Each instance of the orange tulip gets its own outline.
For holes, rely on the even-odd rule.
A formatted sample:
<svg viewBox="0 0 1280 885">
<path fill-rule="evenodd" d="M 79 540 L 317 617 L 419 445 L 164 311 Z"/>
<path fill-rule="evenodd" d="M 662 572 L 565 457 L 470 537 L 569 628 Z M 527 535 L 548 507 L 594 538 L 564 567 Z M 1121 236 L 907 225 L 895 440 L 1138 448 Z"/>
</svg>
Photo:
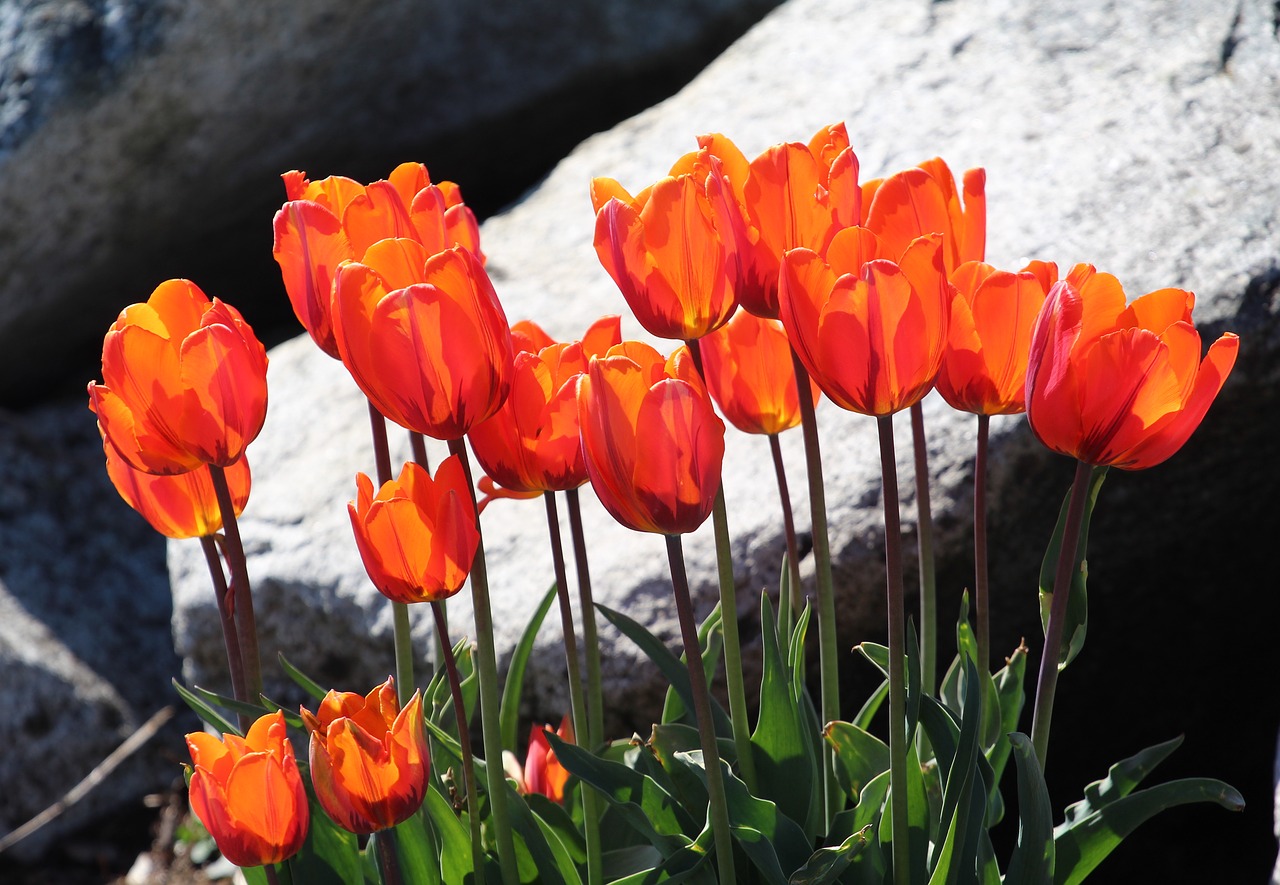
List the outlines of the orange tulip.
<svg viewBox="0 0 1280 885">
<path fill-rule="evenodd" d="M 1050 287 L 1057 278 L 1057 265 L 1038 262 L 1017 273 L 1001 271 L 981 261 L 963 263 L 950 278 L 958 293 L 952 301 L 949 337 L 936 385 L 941 396 L 955 409 L 983 415 L 1012 414 L 1025 411 L 1025 380 L 1032 325 Z"/>
<path fill-rule="evenodd" d="M 613 179 L 595 178 L 591 185 L 591 197 L 596 210 L 595 247 L 600 261 L 620 289 L 636 318 L 647 331 L 660 337 L 681 340 L 698 339 L 725 322 L 735 308 L 734 275 L 736 242 L 726 210 L 734 213 L 718 163 L 708 154 L 691 171 L 675 171 L 633 197 Z"/>
<path fill-rule="evenodd" d="M 335 176 L 312 183 L 298 170 L 283 175 L 288 200 L 275 216 L 273 252 L 296 316 L 323 351 L 338 359 L 330 316 L 332 283 L 338 266 L 345 260 L 360 260 L 371 245 L 384 238 L 415 238 L 430 255 L 459 244 L 483 259 L 475 217 L 462 201 L 458 187 L 451 182 L 432 183 L 424 165 L 406 162 L 395 169 L 387 179 L 363 186 L 351 179 Z"/>
<path fill-rule="evenodd" d="M 135 469 L 122 459 L 113 447 L 104 440 L 107 474 L 122 498 L 158 532 L 169 538 L 180 539 L 208 536 L 222 529 L 222 518 L 209 470 L 202 468 L 178 475 L 153 475 Z M 240 515 L 249 498 L 251 475 L 246 455 L 226 468 L 226 477 L 236 517 Z"/>
<path fill-rule="evenodd" d="M 801 418 L 790 344 L 780 321 L 760 318 L 740 309 L 727 324 L 702 340 L 701 347 L 709 392 L 728 420 L 740 430 L 748 433 L 775 434 L 799 425 Z M 810 380 L 812 395 L 816 403 L 819 387 Z"/>
<path fill-rule="evenodd" d="M 322 807 L 339 826 L 355 834 L 366 834 L 386 829 L 401 823 L 416 812 L 425 798 L 429 761 L 419 697 L 416 691 L 402 710 L 399 705 L 391 676 L 366 696 L 355 693 L 331 691 L 324 697 L 315 715 L 305 708 L 299 710 L 310 736 L 310 770 L 315 793 Z"/>
<path fill-rule="evenodd" d="M 105 335 L 102 362 L 104 382 L 88 384 L 90 407 L 97 414 L 100 431 L 124 460 L 137 469 L 156 474 L 184 473 L 206 463 L 225 468 L 239 459 L 264 424 L 267 402 L 265 350 L 239 312 L 217 298 L 211 302 L 193 282 L 175 279 L 161 283 L 146 302 L 128 306 Z"/>
<path fill-rule="evenodd" d="M 347 263 L 339 268 L 334 285 L 333 322 L 339 354 L 360 388 L 384 416 L 409 429 L 443 440 L 460 439 L 473 425 L 495 414 L 508 394 L 513 359 L 512 344 L 505 315 L 482 264 L 474 254 L 458 245 L 430 256 L 418 241 L 388 238 L 368 249 L 362 263 Z"/>
<path fill-rule="evenodd" d="M 884 244 L 887 256 L 901 255 L 913 240 L 925 234 L 938 233 L 943 234 L 943 261 L 947 273 L 951 275 L 963 262 L 984 260 L 986 231 L 985 172 L 982 168 L 969 169 L 963 176 L 963 205 L 950 169 L 942 159 L 934 158 L 913 168 L 897 173 L 882 181 L 868 182 L 866 190 L 871 196 L 864 223 Z"/>
<path fill-rule="evenodd" d="M 874 257 L 877 238 L 864 228 L 850 226 L 835 235 L 825 257 L 806 249 L 794 249 L 785 254 L 780 289 L 781 318 L 793 347 L 810 374 L 828 397 L 845 409 L 880 417 L 912 406 L 928 392 L 940 367 L 947 334 L 952 289 L 943 275 L 940 238 L 934 234 L 913 241 L 898 263 Z"/>
<path fill-rule="evenodd" d="M 1194 293 L 1172 288 L 1157 290 L 1128 303 L 1117 278 L 1082 263 L 1051 290 L 1037 318 L 1033 332 L 1026 384 L 1027 413 L 1033 432 L 1048 448 L 1092 465 L 1107 465 L 1127 469 L 1142 469 L 1159 464 L 1175 453 L 1196 430 L 1234 365 L 1240 341 L 1234 333 L 1224 333 L 1201 360 L 1201 341 L 1192 319 Z"/>
<path fill-rule="evenodd" d="M 622 524 L 634 530 L 668 534 L 694 531 L 709 516 L 720 484 L 724 445 L 724 425 L 716 415 L 687 347 L 679 347 L 666 359 L 649 345 L 628 340 L 610 349 L 605 357 L 593 359 L 579 383 L 578 398 L 582 445 L 592 486 L 607 510 Z"/>
<path fill-rule="evenodd" d="M 469 433 L 472 450 L 488 474 L 503 487 L 514 492 L 557 491 L 579 487 L 588 480 L 579 435 L 577 384 L 592 357 L 599 356 L 621 341 L 620 317 L 608 316 L 596 322 L 582 340 L 569 343 L 549 343 L 534 352 L 522 350 L 516 354 L 511 390 L 502 408 L 489 419 L 474 426 Z M 535 323 L 527 322 L 513 327 L 513 342 L 540 343 L 551 340 Z"/>
<path fill-rule="evenodd" d="M 406 462 L 398 478 L 382 485 L 375 498 L 372 480 L 362 473 L 357 475 L 357 500 L 348 503 L 348 509 L 359 551 L 370 579 L 384 596 L 401 603 L 440 601 L 458 592 L 467 579 L 479 542 L 474 509 L 463 466 L 456 456 L 450 456 L 438 466 L 434 480 L 420 464 Z"/>
<path fill-rule="evenodd" d="M 190 807 L 213 837 L 221 853 L 234 864 L 243 868 L 278 863 L 297 853 L 304 843 L 309 824 L 309 801 L 286 731 L 284 713 L 277 711 L 257 718 L 244 738 L 226 733 L 221 740 L 202 731 L 185 736 L 194 768 L 189 785 Z"/>
<path fill-rule="evenodd" d="M 557 803 L 563 802 L 569 772 L 565 769 L 550 746 L 546 736 L 552 727 L 535 724 L 530 731 L 525 762 L 522 766 L 510 752 L 504 752 L 504 768 L 509 776 L 516 781 L 518 791 L 523 795 L 540 794 Z M 561 739 L 569 743 L 574 743 L 574 732 L 570 718 L 565 716 L 555 733 Z"/>
</svg>

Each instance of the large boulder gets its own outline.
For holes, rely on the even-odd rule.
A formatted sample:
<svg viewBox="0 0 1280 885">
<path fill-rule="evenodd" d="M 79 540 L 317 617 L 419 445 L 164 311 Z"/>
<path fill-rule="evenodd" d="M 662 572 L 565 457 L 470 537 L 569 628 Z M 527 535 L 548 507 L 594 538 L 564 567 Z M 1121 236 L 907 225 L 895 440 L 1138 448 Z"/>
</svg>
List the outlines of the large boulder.
<svg viewBox="0 0 1280 885">
<path fill-rule="evenodd" d="M 556 337 L 576 337 L 598 314 L 624 311 L 624 303 L 594 257 L 587 185 L 593 175 L 609 175 L 636 189 L 657 177 L 704 132 L 723 131 L 752 156 L 774 141 L 807 139 L 821 125 L 846 119 L 867 179 L 942 154 L 956 171 L 981 164 L 988 171 L 989 260 L 1008 268 L 1032 258 L 1091 263 L 1120 277 L 1132 295 L 1169 285 L 1199 292 L 1197 318 L 1206 339 L 1228 328 L 1244 337 L 1240 364 L 1196 437 L 1169 463 L 1141 474 L 1112 471 L 1090 537 L 1091 624 L 1083 654 L 1061 679 L 1049 786 L 1059 810 L 1118 758 L 1184 731 L 1188 740 L 1166 773 L 1221 776 L 1242 790 L 1250 807 L 1240 818 L 1204 808 L 1174 812 L 1138 833 L 1093 877 L 1100 882 L 1264 878 L 1275 858 L 1269 819 L 1276 711 L 1259 700 L 1273 695 L 1277 653 L 1269 617 L 1257 616 L 1257 575 L 1270 573 L 1271 505 L 1280 475 L 1262 460 L 1276 440 L 1280 221 L 1280 50 L 1269 3 L 1058 2 L 1036 6 L 963 0 L 927 5 L 791 0 L 746 35 L 679 94 L 575 149 L 527 199 L 483 227 L 490 269 L 511 320 L 534 317 Z M 336 687 L 366 689 L 391 669 L 390 613 L 363 573 L 344 510 L 357 470 L 372 471 L 365 405 L 342 369 L 301 338 L 272 350 L 272 413 L 253 454 L 257 483 L 244 522 L 264 641 Z M 1021 418 L 994 422 L 990 484 L 995 647 L 1011 650 L 1024 635 L 1038 664 L 1039 628 L 1035 587 L 1039 561 L 1073 467 L 1035 444 Z M 883 638 L 883 560 L 878 461 L 873 423 L 826 404 L 819 408 L 842 647 Z M 781 526 L 762 441 L 730 435 L 724 472 L 745 636 L 752 635 L 759 590 L 776 583 Z M 972 419 L 926 401 L 943 611 L 952 614 L 970 577 Z M 596 596 L 672 640 L 676 635 L 661 540 L 620 529 L 584 491 Z M 540 505 L 499 501 L 484 516 L 499 650 L 506 654 L 551 578 Z M 177 639 L 190 679 L 218 679 L 219 639 L 197 551 L 190 544 L 170 546 Z M 626 640 L 604 632 L 612 727 L 644 727 L 657 713 L 664 684 Z M 548 623 L 532 666 L 528 713 L 551 718 L 568 708 L 556 625 Z M 686 543 L 700 610 L 707 611 L 715 591 L 708 527 Z M 797 517 L 808 525 L 798 438 L 784 439 Z M 909 436 L 899 421 L 899 468 L 907 522 L 912 515 Z M 871 680 L 852 654 L 843 663 L 849 711 Z M 466 592 L 449 603 L 455 632 L 471 623 Z M 426 616 L 414 621 L 419 649 L 428 647 Z M 623 332 L 641 334 L 629 317 Z"/>
<path fill-rule="evenodd" d="M 250 320 L 276 324 L 289 315 L 276 301 L 269 252 L 271 212 L 283 196 L 278 175 L 292 167 L 375 179 L 404 159 L 433 155 L 436 175 L 468 178 L 480 206 L 522 191 L 581 137 L 666 94 L 778 0 L 697 0 L 674 7 L 631 0 L 538 3 L 291 0 L 222 4 L 145 0 L 19 0 L 0 7 L 0 403 L 31 403 L 55 385 L 79 387 L 93 371 L 93 346 L 122 305 L 141 298 L 167 276 L 187 276 L 243 305 Z"/>
</svg>

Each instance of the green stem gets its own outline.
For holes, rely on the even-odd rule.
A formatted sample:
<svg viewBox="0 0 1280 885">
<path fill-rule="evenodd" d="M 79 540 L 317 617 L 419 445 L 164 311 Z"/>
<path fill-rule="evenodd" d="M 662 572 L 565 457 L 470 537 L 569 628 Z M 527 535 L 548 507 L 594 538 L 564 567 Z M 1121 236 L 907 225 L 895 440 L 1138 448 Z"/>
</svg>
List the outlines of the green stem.
<svg viewBox="0 0 1280 885">
<path fill-rule="evenodd" d="M 666 535 L 666 541 L 674 594 L 693 695 L 694 709 L 703 752 L 709 799 L 709 811 L 714 837 L 720 884 L 737 883 L 734 867 L 733 844 L 719 755 L 713 723 L 710 697 L 706 682 L 696 624 L 693 612 L 680 535 Z"/>
<path fill-rule="evenodd" d="M 231 573 L 231 584 L 234 601 L 233 605 L 243 666 L 245 691 L 248 699 L 255 703 L 262 690 L 261 669 L 252 595 L 245 555 L 232 500 L 223 468 L 210 464 L 209 470 L 222 517 L 228 565 Z"/>
<path fill-rule="evenodd" d="M 1032 743 L 1043 771 L 1046 764 L 1050 727 L 1059 668 L 1059 659 L 1070 594 L 1077 548 L 1090 483 L 1091 467 L 1083 462 L 1078 462 L 1072 487 L 1055 576 L 1044 650 L 1038 676 L 1032 728 Z"/>
<path fill-rule="evenodd" d="M 783 604 L 789 605 L 792 617 L 798 616 L 802 607 L 801 583 L 798 548 L 788 484 L 778 434 L 769 434 L 769 440 L 783 515 L 790 584 L 790 599 L 779 601 L 780 609 Z"/>
<path fill-rule="evenodd" d="M 449 637 L 443 602 L 432 602 L 431 607 L 434 617 L 438 639 L 441 647 L 445 650 L 443 660 L 449 682 L 462 756 L 462 762 L 469 820 L 475 885 L 484 885 L 484 853 L 482 839 L 479 801 L 468 720 L 458 672 Z"/>
<path fill-rule="evenodd" d="M 234 614 L 220 555 L 215 537 L 211 534 L 200 537 L 201 543 L 209 569 L 223 634 L 233 695 L 239 701 L 251 703 L 257 702 L 247 696 L 242 659 Z M 252 722 L 247 714 L 241 712 L 238 716 L 242 731 L 247 732 Z"/>
<path fill-rule="evenodd" d="M 905 655 L 905 615 L 898 490 L 892 419 L 891 415 L 877 417 L 881 457 L 885 534 L 888 626 L 889 694 L 889 731 L 893 874 L 895 885 L 910 885 L 910 863 L 907 782 L 907 745 Z"/>
<path fill-rule="evenodd" d="M 504 885 L 519 885 L 514 843 L 506 797 L 507 786 L 501 762 L 502 749 L 499 716 L 499 699 L 498 676 L 482 531 L 477 515 L 476 526 L 481 535 L 470 576 L 475 630 L 483 748 L 485 753 L 487 784 L 490 800 L 491 815 Z M 450 452 L 458 457 L 463 467 L 474 504 L 475 493 L 470 462 L 465 443 L 461 438 L 448 441 Z"/>
<path fill-rule="evenodd" d="M 920 586 L 922 691 L 932 696 L 936 683 L 938 619 L 936 593 L 935 559 L 933 545 L 928 457 L 922 406 L 918 401 L 910 409 L 913 442 L 917 511 L 917 532 Z"/>
<path fill-rule="evenodd" d="M 593 751 L 597 750 L 604 740 L 602 683 L 600 649 L 578 490 L 574 488 L 566 492 L 582 615 L 587 677 L 587 689 L 588 729 L 586 735 L 578 739 Z"/>
<path fill-rule="evenodd" d="M 802 419 L 802 429 L 806 459 L 815 564 L 820 654 L 821 700 L 821 715 L 824 723 L 839 720 L 839 684 L 835 608 L 820 447 L 809 375 L 793 348 L 792 355 Z M 843 802 L 843 794 L 835 779 L 833 751 L 829 742 L 823 741 L 824 830 Z"/>
<path fill-rule="evenodd" d="M 557 596 L 561 616 L 572 717 L 575 735 L 586 735 L 589 731 L 573 616 L 567 585 L 567 576 L 557 507 L 553 491 L 543 491 L 550 537 Z M 584 784 L 582 792 L 584 835 L 587 853 L 588 881 L 592 885 L 600 885 L 603 881 L 599 827 L 599 798 L 595 791 Z"/>
<path fill-rule="evenodd" d="M 988 415 L 978 414 L 978 422 L 974 474 L 974 542 L 975 564 L 975 627 L 979 667 L 990 670 L 989 594 L 987 530 L 986 482 L 989 428 L 990 419 Z"/>
<path fill-rule="evenodd" d="M 397 695 L 401 706 L 407 704 L 412 695 L 414 684 L 411 629 L 407 603 L 390 600 L 393 613 L 393 634 Z M 392 480 L 392 473 L 385 417 L 369 402 L 369 413 L 377 477 L 379 487 Z"/>
</svg>

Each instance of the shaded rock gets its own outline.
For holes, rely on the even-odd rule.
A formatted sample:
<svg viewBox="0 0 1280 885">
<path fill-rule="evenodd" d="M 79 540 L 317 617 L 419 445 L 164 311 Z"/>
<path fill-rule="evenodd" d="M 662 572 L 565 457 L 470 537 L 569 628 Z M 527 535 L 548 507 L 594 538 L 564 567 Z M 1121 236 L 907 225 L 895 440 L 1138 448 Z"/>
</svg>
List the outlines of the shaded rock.
<svg viewBox="0 0 1280 885">
<path fill-rule="evenodd" d="M 94 369 L 90 353 L 122 305 L 143 298 L 164 277 L 187 276 L 241 304 L 252 322 L 280 324 L 290 315 L 275 300 L 278 278 L 269 256 L 271 214 L 283 199 L 279 173 L 297 167 L 324 175 L 332 168 L 371 181 L 432 144 L 437 176 L 448 177 L 450 163 L 465 169 L 478 197 L 506 200 L 530 183 L 603 116 L 609 123 L 662 95 L 653 84 L 672 89 L 727 40 L 776 4 L 776 0 L 695 0 L 675 8 L 627 0 L 603 3 L 288 2 L 209 4 L 140 0 L 19 0 L 0 7 L 0 350 L 0 403 L 33 402 L 57 382 L 78 388 Z M 569 142 L 557 132 L 585 124 Z M 581 102 L 599 110 L 580 114 Z"/>
<path fill-rule="evenodd" d="M 1114 471 L 1104 489 L 1089 547 L 1092 621 L 1084 654 L 1062 677 L 1050 790 L 1060 810 L 1116 759 L 1183 731 L 1188 741 L 1162 775 L 1218 775 L 1241 789 L 1250 807 L 1241 818 L 1203 809 L 1176 811 L 1135 835 L 1090 881 L 1211 881 L 1224 870 L 1262 880 L 1274 860 L 1269 817 L 1277 710 L 1268 705 L 1278 661 L 1268 619 L 1256 617 L 1256 574 L 1266 574 L 1278 474 L 1262 459 L 1276 452 L 1280 225 L 1275 167 L 1280 159 L 1280 52 L 1268 4 L 1052 3 L 1036 7 L 965 0 L 909 8 L 886 2 L 851 7 L 836 0 L 793 0 L 765 19 L 677 96 L 582 144 L 522 203 L 485 224 L 483 237 L 496 287 L 512 320 L 534 317 L 558 338 L 574 337 L 596 316 L 625 306 L 593 255 L 588 181 L 603 174 L 638 189 L 664 173 L 700 132 L 724 131 L 751 157 L 774 141 L 804 140 L 821 125 L 845 119 L 868 179 L 941 153 L 956 171 L 982 164 L 988 171 L 989 260 L 1008 268 L 1032 258 L 1092 263 L 1119 276 L 1132 296 L 1166 285 L 1195 289 L 1203 337 L 1231 328 L 1244 338 L 1240 364 L 1197 436 L 1168 464 L 1136 475 Z M 365 579 L 343 510 L 357 469 L 372 472 L 364 405 L 340 367 L 299 338 L 272 351 L 272 413 L 253 454 L 258 482 L 244 522 L 266 649 L 278 648 L 339 688 L 367 689 L 391 668 L 390 612 Z M 1011 650 L 1024 635 L 1038 664 L 1036 574 L 1072 465 L 1038 447 L 1020 418 L 992 422 L 991 521 L 994 646 Z M 824 404 L 820 412 L 842 647 L 883 637 L 883 561 L 878 458 L 873 422 Z M 725 479 L 744 634 L 752 634 L 759 589 L 775 584 L 781 537 L 765 444 L 735 435 L 728 440 Z M 926 401 L 944 625 L 970 581 L 972 419 Z M 584 491 L 596 597 L 672 640 L 676 635 L 661 540 L 620 529 Z M 508 651 L 551 577 L 541 512 L 535 503 L 499 502 L 484 517 L 499 649 Z M 202 679 L 217 663 L 216 626 L 192 545 L 170 547 L 177 639 L 189 677 Z M 612 729 L 643 728 L 657 714 L 664 685 L 628 642 L 604 631 Z M 554 617 L 543 632 L 527 698 L 530 712 L 553 720 L 568 706 Z M 686 541 L 700 612 L 710 609 L 714 574 L 709 525 Z M 784 439 L 797 517 L 808 524 L 798 436 Z M 847 655 L 842 673 L 849 712 L 872 685 L 868 668 Z M 896 428 L 905 518 L 913 514 L 906 420 Z M 471 615 L 465 592 L 449 604 L 455 630 L 466 630 Z M 426 618 L 418 617 L 415 636 L 427 648 Z M 628 316 L 623 333 L 641 334 Z"/>
</svg>

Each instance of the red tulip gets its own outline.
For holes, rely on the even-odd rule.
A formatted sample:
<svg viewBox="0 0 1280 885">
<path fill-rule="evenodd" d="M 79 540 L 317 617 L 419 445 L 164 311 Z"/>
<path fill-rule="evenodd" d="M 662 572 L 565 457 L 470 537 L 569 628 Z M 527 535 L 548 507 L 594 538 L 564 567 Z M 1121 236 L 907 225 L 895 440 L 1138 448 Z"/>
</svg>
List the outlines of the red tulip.
<svg viewBox="0 0 1280 885">
<path fill-rule="evenodd" d="M 557 803 L 563 802 L 569 772 L 565 769 L 550 746 L 546 736 L 551 727 L 536 724 L 531 727 L 525 762 L 522 766 L 510 752 L 504 752 L 504 767 L 508 775 L 516 781 L 518 791 L 522 794 L 540 794 Z M 570 718 L 565 716 L 555 733 L 563 741 L 574 743 L 574 732 Z"/>
<path fill-rule="evenodd" d="M 283 713 L 279 711 L 261 716 L 243 737 L 225 733 L 222 740 L 204 732 L 188 733 L 186 740 L 194 767 L 189 788 L 191 809 L 214 838 L 220 852 L 233 864 L 243 868 L 278 863 L 297 853 L 303 845 L 309 825 L 309 802 L 286 731 Z"/>
<path fill-rule="evenodd" d="M 760 318 L 741 309 L 727 324 L 701 341 L 708 390 L 724 415 L 738 429 L 748 433 L 775 434 L 799 425 L 801 417 L 790 343 L 780 321 Z M 810 380 L 811 392 L 816 402 L 819 388 Z"/>
<path fill-rule="evenodd" d="M 577 384 L 592 357 L 599 356 L 621 341 L 619 317 L 610 316 L 596 322 L 580 342 L 548 343 L 533 352 L 522 350 L 516 354 L 511 390 L 502 408 L 487 420 L 474 426 L 469 433 L 472 450 L 488 474 L 500 485 L 515 492 L 556 491 L 577 488 L 588 480 L 579 434 Z M 513 341 L 535 345 L 551 339 L 534 323 L 525 323 L 513 328 Z"/>
<path fill-rule="evenodd" d="M 146 303 L 134 304 L 123 310 L 105 337 L 102 356 L 103 383 L 89 383 L 90 408 L 97 414 L 100 430 L 122 458 L 136 469 L 155 474 L 181 474 L 207 463 L 224 468 L 238 460 L 264 424 L 267 402 L 265 350 L 239 312 L 217 298 L 211 302 L 192 281 L 171 279 L 158 286 Z"/>
<path fill-rule="evenodd" d="M 681 346 L 667 359 L 645 343 L 628 341 L 610 349 L 606 357 L 593 359 L 579 383 L 578 398 L 583 450 L 592 487 L 607 510 L 622 524 L 634 530 L 668 534 L 694 531 L 710 514 L 719 486 L 724 447 L 724 425 L 716 415 L 687 348 Z"/>
<path fill-rule="evenodd" d="M 322 701 L 315 716 L 304 707 L 299 710 L 310 736 L 310 771 L 316 795 L 322 807 L 338 825 L 352 833 L 366 834 L 394 827 L 416 813 L 426 795 L 429 759 L 418 692 L 401 710 L 391 677 L 364 697 L 356 693 L 330 691 Z"/>
<path fill-rule="evenodd" d="M 1051 289 L 1034 325 L 1026 384 L 1027 413 L 1033 432 L 1048 448 L 1090 464 L 1140 470 L 1161 463 L 1175 453 L 1196 430 L 1234 365 L 1239 343 L 1237 335 L 1224 333 L 1201 359 L 1201 341 L 1192 319 L 1194 293 L 1172 288 L 1157 290 L 1128 303 L 1117 278 L 1081 264 Z"/>
<path fill-rule="evenodd" d="M 419 242 L 392 238 L 370 247 L 362 262 L 340 266 L 334 286 L 333 319 L 339 354 L 360 388 L 384 416 L 409 429 L 443 440 L 460 439 L 473 425 L 495 414 L 508 394 L 514 354 L 506 318 L 485 270 L 476 255 L 459 246 L 428 256 Z"/>
<path fill-rule="evenodd" d="M 958 295 L 952 300 L 949 338 L 936 385 L 941 396 L 954 408 L 979 415 L 1012 414 L 1025 411 L 1025 381 L 1032 326 L 1049 289 L 1057 277 L 1056 265 L 1039 262 L 1017 273 L 998 270 L 980 261 L 963 263 L 950 277 Z"/>
<path fill-rule="evenodd" d="M 421 465 L 406 462 L 398 478 L 383 485 L 374 496 L 373 482 L 364 474 L 357 474 L 357 500 L 348 503 L 348 509 L 360 554 L 372 582 L 385 597 L 403 603 L 440 601 L 458 592 L 468 577 L 480 539 L 475 524 L 475 513 L 463 466 L 455 455 L 440 463 L 433 479 Z"/>
<path fill-rule="evenodd" d="M 209 471 L 203 467 L 177 475 L 153 475 L 135 469 L 122 459 L 111 445 L 104 440 L 107 474 L 122 498 L 158 532 L 170 538 L 180 539 L 208 536 L 222 529 L 222 517 Z M 225 473 L 236 517 L 240 515 L 249 497 L 251 477 L 247 456 L 243 457 L 226 468 Z"/>
</svg>

